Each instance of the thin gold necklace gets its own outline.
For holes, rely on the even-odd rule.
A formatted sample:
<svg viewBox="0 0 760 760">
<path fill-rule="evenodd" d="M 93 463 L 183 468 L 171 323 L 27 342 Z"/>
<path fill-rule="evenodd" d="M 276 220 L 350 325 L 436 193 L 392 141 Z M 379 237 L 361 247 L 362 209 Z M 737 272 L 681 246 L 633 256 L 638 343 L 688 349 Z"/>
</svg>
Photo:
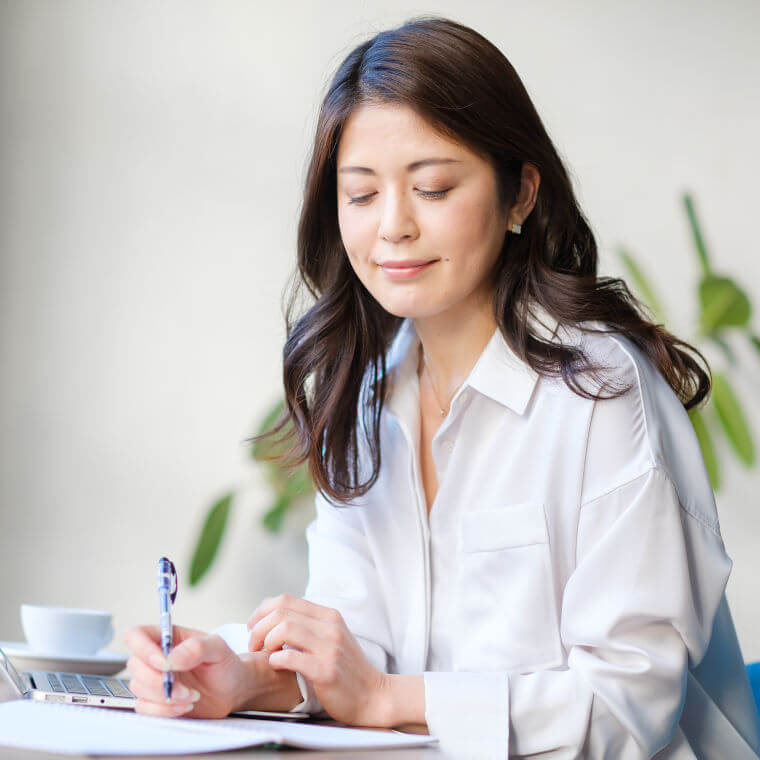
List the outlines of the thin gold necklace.
<svg viewBox="0 0 760 760">
<path fill-rule="evenodd" d="M 440 399 L 433 383 L 432 376 L 429 367 L 427 363 L 426 355 L 423 348 L 421 343 L 420 348 L 423 358 L 424 367 L 427 371 L 428 376 L 431 387 L 434 393 L 435 397 L 440 409 L 441 417 L 446 417 L 446 412 L 444 408 L 440 403 Z"/>
</svg>

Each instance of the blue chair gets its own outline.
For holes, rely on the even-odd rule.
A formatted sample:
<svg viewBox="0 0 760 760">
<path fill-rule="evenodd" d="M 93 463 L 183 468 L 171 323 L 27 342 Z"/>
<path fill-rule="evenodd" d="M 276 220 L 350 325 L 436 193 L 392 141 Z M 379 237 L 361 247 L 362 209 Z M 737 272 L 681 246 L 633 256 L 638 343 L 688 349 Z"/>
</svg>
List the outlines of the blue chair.
<svg viewBox="0 0 760 760">
<path fill-rule="evenodd" d="M 760 713 L 760 661 L 757 662 L 749 663 L 746 665 L 750 683 L 757 708 Z"/>
</svg>

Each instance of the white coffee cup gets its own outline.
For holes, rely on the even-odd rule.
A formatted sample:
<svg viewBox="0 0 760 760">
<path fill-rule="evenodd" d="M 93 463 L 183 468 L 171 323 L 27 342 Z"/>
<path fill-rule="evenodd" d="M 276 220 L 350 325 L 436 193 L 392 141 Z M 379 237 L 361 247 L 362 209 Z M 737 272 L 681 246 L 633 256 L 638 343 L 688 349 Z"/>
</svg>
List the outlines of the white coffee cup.
<svg viewBox="0 0 760 760">
<path fill-rule="evenodd" d="M 22 604 L 20 612 L 23 631 L 30 648 L 36 652 L 63 655 L 92 655 L 110 642 L 114 634 L 111 613 L 97 610 L 26 604 Z"/>
</svg>

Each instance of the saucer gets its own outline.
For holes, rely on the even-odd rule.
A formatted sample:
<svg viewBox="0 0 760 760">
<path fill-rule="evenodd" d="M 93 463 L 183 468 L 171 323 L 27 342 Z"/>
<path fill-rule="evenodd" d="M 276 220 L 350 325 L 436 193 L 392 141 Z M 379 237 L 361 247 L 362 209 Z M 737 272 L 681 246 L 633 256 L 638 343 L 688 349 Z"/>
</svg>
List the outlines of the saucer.
<svg viewBox="0 0 760 760">
<path fill-rule="evenodd" d="M 70 672 L 108 676 L 115 675 L 126 667 L 128 656 L 123 654 L 102 649 L 95 654 L 90 655 L 78 654 L 57 654 L 33 651 L 27 642 L 0 641 L 0 647 L 17 670 L 51 670 L 61 672 Z"/>
</svg>

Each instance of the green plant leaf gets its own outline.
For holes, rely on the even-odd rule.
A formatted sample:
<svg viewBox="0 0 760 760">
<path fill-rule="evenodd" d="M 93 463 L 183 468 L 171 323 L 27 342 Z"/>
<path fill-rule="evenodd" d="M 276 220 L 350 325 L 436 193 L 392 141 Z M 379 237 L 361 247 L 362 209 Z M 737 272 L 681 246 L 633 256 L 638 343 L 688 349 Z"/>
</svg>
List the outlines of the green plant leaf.
<svg viewBox="0 0 760 760">
<path fill-rule="evenodd" d="M 731 278 L 709 275 L 702 279 L 699 285 L 699 297 L 701 309 L 700 318 L 700 328 L 704 334 L 708 334 L 721 327 L 738 326 L 745 326 L 749 321 L 751 314 L 751 307 L 748 297 Z"/>
<path fill-rule="evenodd" d="M 194 586 L 202 579 L 209 569 L 217 553 L 225 530 L 234 493 L 230 491 L 224 495 L 212 505 L 207 514 L 191 561 L 190 578 L 190 585 Z"/>
<path fill-rule="evenodd" d="M 720 473 L 719 464 L 709 431 L 703 416 L 695 406 L 688 413 L 698 440 L 709 477 L 714 491 L 717 491 L 720 487 Z"/>
<path fill-rule="evenodd" d="M 292 422 L 288 421 L 280 431 L 267 439 L 256 441 L 251 444 L 250 451 L 251 458 L 262 463 L 267 481 L 274 491 L 278 492 L 285 486 L 286 478 L 280 459 L 270 460 L 266 457 L 279 457 L 289 449 L 289 443 L 275 443 L 275 439 L 284 438 L 292 428 Z M 257 429 L 255 435 L 261 435 L 271 429 L 285 410 L 285 400 L 281 399 L 272 406 L 266 414 Z"/>
<path fill-rule="evenodd" d="M 285 486 L 278 491 L 274 504 L 263 516 L 261 521 L 263 526 L 271 532 L 279 532 L 287 512 L 293 505 L 314 492 L 309 470 L 307 465 L 302 464 L 295 472 L 286 479 Z"/>
<path fill-rule="evenodd" d="M 709 258 L 697 219 L 691 195 L 686 192 L 682 197 L 684 202 L 697 253 L 703 270 L 703 274 L 707 275 L 710 271 Z"/>
<path fill-rule="evenodd" d="M 716 344 L 724 353 L 729 363 L 735 367 L 739 365 L 735 353 L 729 344 L 719 335 L 714 333 L 706 336 L 709 340 Z"/>
<path fill-rule="evenodd" d="M 623 247 L 618 247 L 618 253 L 625 267 L 634 283 L 641 294 L 643 300 L 652 311 L 658 323 L 664 323 L 664 311 L 648 279 L 635 261 L 630 253 Z"/>
<path fill-rule="evenodd" d="M 291 499 L 287 493 L 280 493 L 277 497 L 272 507 L 266 512 L 262 518 L 262 525 L 269 531 L 273 533 L 279 532 L 282 526 L 285 515 L 291 504 Z"/>
<path fill-rule="evenodd" d="M 279 461 L 275 461 L 273 462 L 265 462 L 263 465 L 266 479 L 270 487 L 276 492 L 278 492 L 286 487 L 287 477 L 283 467 Z"/>
<path fill-rule="evenodd" d="M 743 411 L 735 394 L 731 388 L 726 377 L 721 373 L 713 372 L 713 382 L 712 399 L 724 432 L 739 458 L 746 465 L 751 466 L 755 460 L 754 446 L 751 433 Z"/>
<path fill-rule="evenodd" d="M 277 449 L 272 442 L 274 437 L 280 438 L 285 432 L 287 428 L 283 428 L 277 435 L 267 439 L 255 442 L 251 445 L 250 450 L 251 457 L 255 460 L 262 461 L 264 457 L 272 455 Z M 254 435 L 261 435 L 273 427 L 275 423 L 284 411 L 285 405 L 285 400 L 281 399 L 273 405 L 265 415 Z M 281 444 L 280 449 L 286 448 Z"/>
<path fill-rule="evenodd" d="M 299 498 L 313 493 L 314 489 L 309 468 L 305 462 L 289 477 L 289 493 L 295 498 Z"/>
<path fill-rule="evenodd" d="M 759 337 L 753 333 L 749 333 L 749 338 L 751 343 L 760 355 L 760 337 Z"/>
</svg>

